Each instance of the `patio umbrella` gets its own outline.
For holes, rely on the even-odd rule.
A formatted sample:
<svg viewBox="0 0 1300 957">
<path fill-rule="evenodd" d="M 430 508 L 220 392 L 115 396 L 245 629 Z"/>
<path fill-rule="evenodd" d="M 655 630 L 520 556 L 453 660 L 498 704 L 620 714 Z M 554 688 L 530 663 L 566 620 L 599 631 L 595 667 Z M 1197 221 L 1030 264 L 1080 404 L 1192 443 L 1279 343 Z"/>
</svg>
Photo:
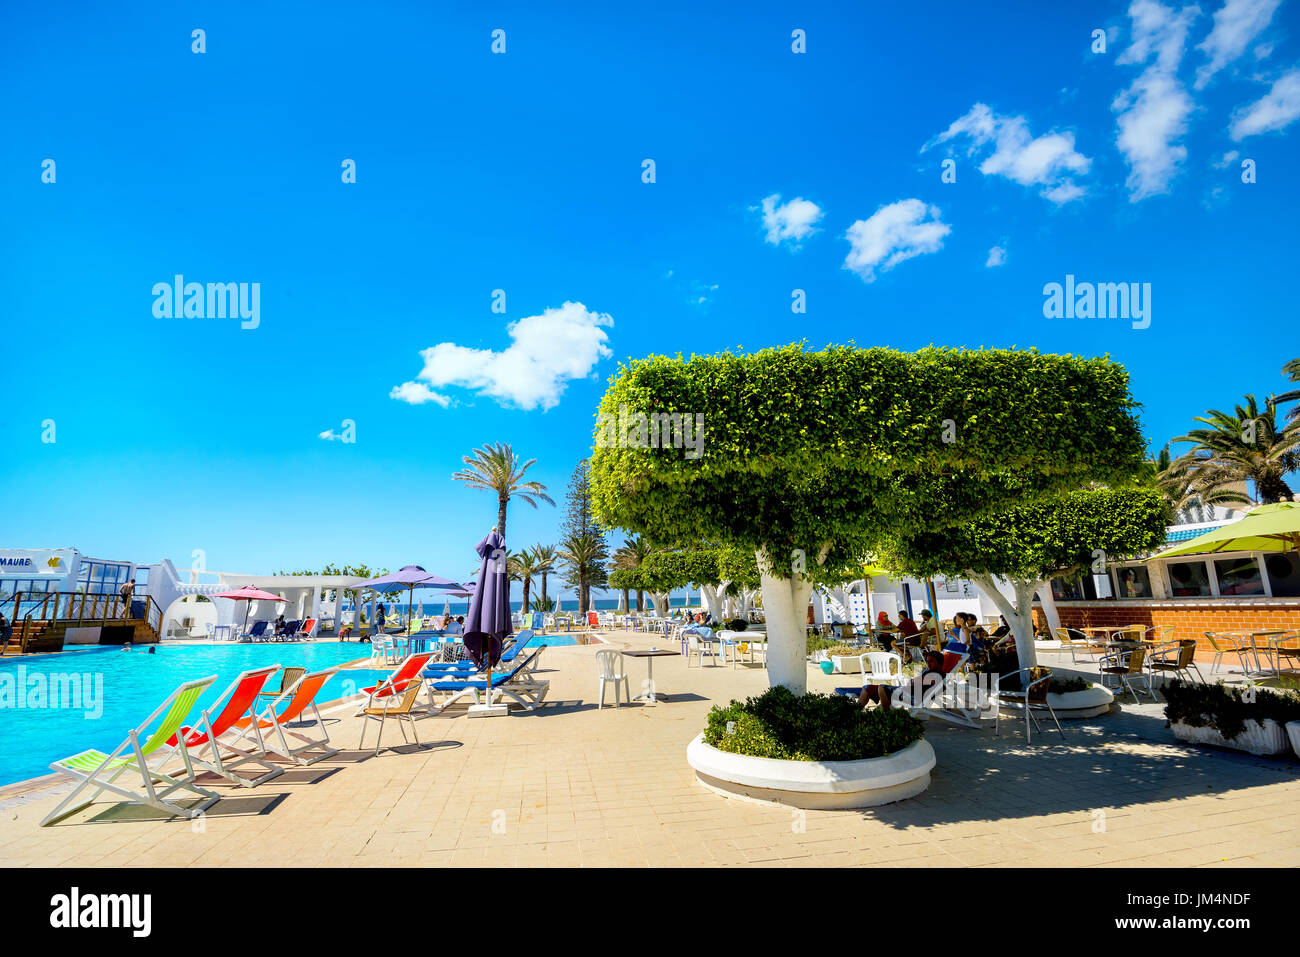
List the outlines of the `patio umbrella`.
<svg viewBox="0 0 1300 957">
<path fill-rule="evenodd" d="M 252 600 L 262 600 L 282 603 L 288 600 L 280 596 L 275 595 L 252 586 L 245 586 L 241 588 L 208 596 L 215 598 L 226 598 L 236 600 L 241 600 L 251 603 Z M 246 604 L 243 630 L 247 632 L 247 618 L 250 605 Z"/>
<path fill-rule="evenodd" d="M 1159 559 L 1189 554 L 1228 551 L 1245 551 L 1278 552 L 1300 550 L 1300 502 L 1281 502 L 1257 507 L 1240 520 L 1213 530 L 1158 554 L 1152 557 Z"/>
<path fill-rule="evenodd" d="M 351 587 L 358 589 L 365 588 L 384 593 L 400 592 L 402 588 L 408 588 L 408 622 L 413 605 L 413 592 L 416 587 L 455 590 L 463 590 L 463 585 L 431 573 L 417 565 L 406 565 L 397 572 L 360 582 Z"/>
<path fill-rule="evenodd" d="M 504 713 L 504 709 L 498 712 L 490 712 L 492 705 L 491 668 L 499 661 L 503 639 L 512 632 L 510 601 L 510 580 L 505 561 L 505 542 L 495 527 L 476 547 L 481 562 L 465 625 L 464 646 L 478 668 L 486 670 L 487 708 L 476 713 Z"/>
</svg>

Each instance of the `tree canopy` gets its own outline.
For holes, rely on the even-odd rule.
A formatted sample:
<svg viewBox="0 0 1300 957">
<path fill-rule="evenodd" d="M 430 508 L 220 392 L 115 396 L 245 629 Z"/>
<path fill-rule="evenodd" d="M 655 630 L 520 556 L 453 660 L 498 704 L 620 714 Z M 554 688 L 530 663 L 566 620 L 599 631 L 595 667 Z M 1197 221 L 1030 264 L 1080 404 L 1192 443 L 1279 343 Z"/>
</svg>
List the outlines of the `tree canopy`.
<svg viewBox="0 0 1300 957">
<path fill-rule="evenodd" d="M 874 555 L 878 563 L 916 577 L 973 577 L 987 575 L 1036 582 L 1089 569 L 1099 561 L 1121 560 L 1153 551 L 1163 544 L 1170 511 L 1166 498 L 1154 488 L 1128 488 L 1120 489 L 1086 489 L 985 514 L 955 528 L 892 537 L 881 543 Z"/>
<path fill-rule="evenodd" d="M 1142 460 L 1143 443 L 1124 367 L 1108 360 L 1039 354 L 1035 351 L 925 349 L 915 353 L 836 346 L 813 352 L 797 344 L 747 355 L 730 352 L 687 359 L 655 356 L 621 365 L 600 405 L 591 470 L 593 500 L 599 520 L 665 541 L 709 540 L 763 550 L 779 566 L 797 551 L 807 555 L 804 577 L 840 582 L 884 532 L 908 534 L 951 527 L 999 506 L 1130 474 Z M 690 458 L 665 438 L 664 418 L 703 415 L 702 454 Z"/>
</svg>

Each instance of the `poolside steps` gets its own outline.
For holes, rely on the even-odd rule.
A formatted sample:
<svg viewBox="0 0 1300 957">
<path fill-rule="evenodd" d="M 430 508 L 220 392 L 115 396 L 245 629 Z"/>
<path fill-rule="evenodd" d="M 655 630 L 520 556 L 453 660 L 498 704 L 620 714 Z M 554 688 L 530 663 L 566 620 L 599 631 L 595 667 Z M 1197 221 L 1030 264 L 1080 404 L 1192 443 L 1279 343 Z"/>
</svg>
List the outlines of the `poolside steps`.
<svg viewBox="0 0 1300 957">
<path fill-rule="evenodd" d="M 121 644 L 128 635 L 123 629 L 130 629 L 129 637 L 132 644 L 150 644 L 159 642 L 159 635 L 149 622 L 141 619 L 120 621 L 89 624 L 79 621 L 33 621 L 29 623 L 26 650 L 28 654 L 56 653 L 62 651 L 66 644 L 76 645 Z M 14 628 L 14 633 L 3 650 L 4 655 L 15 655 L 22 652 L 21 626 Z M 78 633 L 73 641 L 68 640 L 69 629 L 77 629 Z M 108 635 L 101 634 L 106 627 L 116 630 Z"/>
</svg>

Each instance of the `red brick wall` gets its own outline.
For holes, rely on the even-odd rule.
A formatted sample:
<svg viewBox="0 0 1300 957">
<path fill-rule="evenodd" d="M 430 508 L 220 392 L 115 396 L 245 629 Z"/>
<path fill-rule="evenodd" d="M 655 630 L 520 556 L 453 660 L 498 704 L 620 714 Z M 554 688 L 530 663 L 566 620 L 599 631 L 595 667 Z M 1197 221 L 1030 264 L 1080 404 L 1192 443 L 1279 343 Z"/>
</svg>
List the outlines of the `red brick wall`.
<svg viewBox="0 0 1300 957">
<path fill-rule="evenodd" d="M 1172 626 L 1177 639 L 1198 638 L 1197 660 L 1211 660 L 1215 652 L 1204 639 L 1204 632 L 1249 632 L 1279 630 L 1300 630 L 1300 600 L 1240 602 L 1217 600 L 1202 602 L 1151 601 L 1147 602 L 1056 602 L 1056 608 L 1063 627 L 1120 627 L 1140 623 L 1146 626 Z M 1041 629 L 1048 626 L 1040 604 L 1034 607 L 1035 622 Z"/>
</svg>

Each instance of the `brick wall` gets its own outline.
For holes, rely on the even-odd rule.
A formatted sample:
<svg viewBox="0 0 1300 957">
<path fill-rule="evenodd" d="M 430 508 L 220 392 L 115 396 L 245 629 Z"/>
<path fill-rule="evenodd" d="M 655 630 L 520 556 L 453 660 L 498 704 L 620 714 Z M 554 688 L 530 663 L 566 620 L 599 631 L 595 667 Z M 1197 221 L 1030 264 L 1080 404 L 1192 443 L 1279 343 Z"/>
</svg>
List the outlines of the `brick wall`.
<svg viewBox="0 0 1300 957">
<path fill-rule="evenodd" d="M 1215 654 L 1203 637 L 1205 632 L 1247 632 L 1280 630 L 1300 630 L 1300 601 L 1292 599 L 1252 600 L 1217 599 L 1210 601 L 1107 601 L 1057 602 L 1056 607 L 1062 626 L 1079 628 L 1088 627 L 1120 628 L 1139 623 L 1145 626 L 1173 626 L 1175 639 L 1198 638 L 1197 660 L 1211 660 Z M 1041 605 L 1034 604 L 1035 623 L 1042 628 L 1048 627 Z"/>
</svg>

